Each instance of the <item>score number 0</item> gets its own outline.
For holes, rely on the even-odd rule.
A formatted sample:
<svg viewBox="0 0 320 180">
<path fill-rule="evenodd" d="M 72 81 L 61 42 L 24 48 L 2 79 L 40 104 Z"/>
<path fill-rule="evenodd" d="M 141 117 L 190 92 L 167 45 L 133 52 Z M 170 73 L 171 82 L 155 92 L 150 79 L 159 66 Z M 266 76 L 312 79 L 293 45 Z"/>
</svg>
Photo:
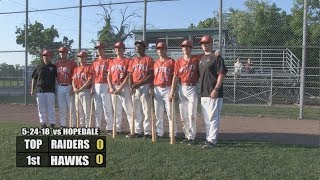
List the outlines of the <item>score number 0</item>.
<svg viewBox="0 0 320 180">
<path fill-rule="evenodd" d="M 102 150 L 104 147 L 104 141 L 101 139 L 97 139 L 96 144 L 97 151 L 98 150 Z M 100 165 L 101 164 L 103 164 L 104 158 L 102 154 L 97 154 L 96 157 L 96 163 Z"/>
</svg>

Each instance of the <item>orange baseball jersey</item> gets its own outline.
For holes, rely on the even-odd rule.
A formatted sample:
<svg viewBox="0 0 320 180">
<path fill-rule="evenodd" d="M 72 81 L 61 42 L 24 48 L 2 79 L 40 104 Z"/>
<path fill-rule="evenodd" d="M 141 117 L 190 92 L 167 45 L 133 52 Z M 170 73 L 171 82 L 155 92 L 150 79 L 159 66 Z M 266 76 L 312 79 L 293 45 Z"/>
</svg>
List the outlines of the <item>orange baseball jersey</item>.
<svg viewBox="0 0 320 180">
<path fill-rule="evenodd" d="M 72 77 L 74 69 L 78 66 L 77 65 L 73 60 L 58 60 L 55 65 L 57 68 L 57 82 L 60 84 L 71 84 L 72 82 Z"/>
<path fill-rule="evenodd" d="M 110 59 L 97 59 L 95 60 L 94 60 L 91 67 L 92 67 L 91 71 L 92 71 L 94 78 L 94 82 L 97 83 L 107 83 L 108 68 L 109 60 Z"/>
<path fill-rule="evenodd" d="M 127 75 L 127 72 L 129 64 L 129 59 L 127 58 L 114 58 L 109 61 L 108 70 L 109 73 L 111 73 L 111 83 L 116 85 L 120 85 L 124 80 Z"/>
<path fill-rule="evenodd" d="M 75 69 L 73 75 L 73 77 L 74 83 L 77 89 L 81 88 L 87 81 L 87 80 L 92 79 L 91 65 L 90 67 L 90 65 L 86 65 L 84 66 L 80 66 L 76 68 Z M 90 85 L 85 89 L 90 89 L 91 87 L 91 83 Z"/>
<path fill-rule="evenodd" d="M 173 75 L 175 61 L 173 59 L 169 58 L 168 58 L 163 61 L 162 63 L 160 59 L 158 59 L 154 64 L 154 79 L 153 83 L 155 86 L 159 86 L 163 87 L 167 86 L 171 86 Z"/>
<path fill-rule="evenodd" d="M 129 65 L 128 72 L 130 72 L 132 75 L 132 79 L 133 83 L 137 83 L 140 82 L 148 76 L 153 70 L 154 61 L 151 57 L 147 56 L 145 56 L 141 58 L 135 57 L 129 61 Z"/>
<path fill-rule="evenodd" d="M 182 57 L 177 60 L 176 60 L 174 68 L 174 75 L 178 76 L 180 80 L 181 84 L 190 84 L 194 85 L 198 82 L 199 78 L 199 56 L 195 55 L 197 56 L 191 56 L 190 60 L 186 60 Z"/>
</svg>

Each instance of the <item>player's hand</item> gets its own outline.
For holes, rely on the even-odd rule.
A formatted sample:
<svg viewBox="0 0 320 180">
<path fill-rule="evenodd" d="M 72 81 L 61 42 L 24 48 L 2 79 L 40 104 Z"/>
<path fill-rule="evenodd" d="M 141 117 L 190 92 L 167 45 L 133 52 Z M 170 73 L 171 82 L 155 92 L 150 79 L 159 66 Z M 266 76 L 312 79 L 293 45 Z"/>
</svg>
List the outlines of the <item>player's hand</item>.
<svg viewBox="0 0 320 180">
<path fill-rule="evenodd" d="M 132 94 L 135 94 L 136 89 L 132 87 L 133 88 L 130 88 Z"/>
<path fill-rule="evenodd" d="M 215 90 L 215 89 L 211 92 L 210 97 L 212 99 L 214 99 L 218 97 L 218 91 Z"/>
<path fill-rule="evenodd" d="M 30 91 L 31 96 L 35 95 L 34 94 L 33 90 Z"/>
<path fill-rule="evenodd" d="M 74 88 L 74 93 L 78 94 L 80 91 L 80 90 L 76 88 L 75 90 Z"/>
<path fill-rule="evenodd" d="M 108 90 L 108 93 L 113 94 L 114 92 L 113 88 L 111 86 Z"/>
<path fill-rule="evenodd" d="M 136 83 L 134 84 L 133 85 L 133 89 L 136 89 L 140 87 L 142 85 L 140 83 Z"/>
</svg>

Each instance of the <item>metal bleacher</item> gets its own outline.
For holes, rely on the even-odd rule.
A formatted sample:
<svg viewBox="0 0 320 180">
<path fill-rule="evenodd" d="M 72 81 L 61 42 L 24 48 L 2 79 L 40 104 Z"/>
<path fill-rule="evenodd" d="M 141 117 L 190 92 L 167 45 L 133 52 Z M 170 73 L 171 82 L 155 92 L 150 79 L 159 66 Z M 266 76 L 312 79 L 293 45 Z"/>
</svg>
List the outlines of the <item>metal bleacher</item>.
<svg viewBox="0 0 320 180">
<path fill-rule="evenodd" d="M 300 60 L 288 49 L 225 49 L 223 52 L 226 64 L 229 70 L 224 83 L 225 101 L 227 103 L 252 104 L 292 104 L 297 103 L 298 100 L 300 71 Z M 242 71 L 240 75 L 235 75 L 233 66 L 236 58 L 240 58 L 243 65 Z M 248 58 L 250 58 L 253 63 L 254 73 L 251 74 L 245 73 L 244 69 Z"/>
</svg>

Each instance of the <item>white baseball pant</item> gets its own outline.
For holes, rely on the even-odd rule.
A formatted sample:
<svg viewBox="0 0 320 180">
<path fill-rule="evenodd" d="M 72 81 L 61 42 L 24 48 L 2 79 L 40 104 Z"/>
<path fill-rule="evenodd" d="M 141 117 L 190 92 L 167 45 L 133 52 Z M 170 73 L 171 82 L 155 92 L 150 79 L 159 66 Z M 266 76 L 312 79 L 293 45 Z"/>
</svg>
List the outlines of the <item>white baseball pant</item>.
<svg viewBox="0 0 320 180">
<path fill-rule="evenodd" d="M 142 118 L 143 120 L 144 135 L 151 135 L 151 112 L 150 108 L 151 102 L 150 104 L 151 99 L 149 93 L 150 88 L 150 84 L 145 84 L 136 89 L 135 93 L 134 94 L 134 107 L 132 108 L 135 108 L 135 133 L 142 134 L 142 127 L 141 129 L 142 123 Z"/>
<path fill-rule="evenodd" d="M 195 86 L 191 86 L 181 85 L 180 84 L 178 94 L 179 92 L 179 100 L 180 98 L 179 105 L 180 113 L 181 117 L 181 121 L 183 125 L 183 130 L 185 134 L 185 138 L 193 140 L 195 139 L 196 133 L 197 108 L 198 98 L 197 87 Z"/>
<path fill-rule="evenodd" d="M 53 93 L 36 93 L 36 97 L 38 109 L 38 112 L 41 125 L 42 124 L 46 124 L 48 123 L 52 124 L 56 124 L 55 109 L 55 94 Z"/>
<path fill-rule="evenodd" d="M 121 132 L 122 130 L 122 114 L 123 108 L 127 115 L 127 119 L 129 124 L 130 130 L 132 126 L 132 100 L 130 90 L 128 85 L 125 85 L 122 90 L 122 91 L 115 95 L 112 95 L 112 101 L 114 112 L 116 112 L 116 130 L 117 132 Z M 113 85 L 113 88 L 114 90 L 118 88 L 118 86 L 117 85 Z M 115 105 L 115 101 L 117 101 L 116 106 Z"/>
<path fill-rule="evenodd" d="M 204 121 L 206 129 L 206 140 L 212 143 L 216 144 L 217 142 L 217 137 L 219 128 L 220 120 L 220 114 L 222 109 L 223 103 L 223 98 L 217 98 L 213 99 L 209 97 L 201 97 L 201 104 L 202 112 L 204 117 Z"/>
<path fill-rule="evenodd" d="M 72 88 L 72 86 L 64 86 L 58 85 L 57 88 L 57 96 L 59 109 L 60 119 L 60 126 L 67 127 L 70 117 L 70 110 L 71 112 L 72 126 L 75 127 L 76 119 L 75 106 L 74 95 L 70 95 L 70 92 Z"/>
<path fill-rule="evenodd" d="M 76 109 L 79 113 L 80 127 L 86 127 L 86 128 L 90 127 L 89 123 L 90 113 L 91 98 L 90 97 L 90 89 L 84 89 L 76 95 L 78 99 L 78 104 L 79 102 L 78 108 L 76 105 Z"/>
<path fill-rule="evenodd" d="M 169 123 L 169 132 L 171 132 L 172 125 L 171 113 L 170 109 L 171 103 L 169 100 L 169 96 L 171 87 L 169 86 L 163 88 L 156 86 L 154 88 L 154 104 L 155 108 L 156 126 L 156 131 L 158 136 L 163 136 L 164 132 L 163 128 L 163 124 L 164 108 L 166 111 Z M 176 136 L 177 130 L 177 128 L 175 128 L 174 132 L 174 136 Z M 174 123 L 174 127 L 178 127 L 176 125 L 176 120 Z M 170 136 L 171 138 L 171 133 Z"/>
<path fill-rule="evenodd" d="M 95 83 L 94 88 L 94 96 L 95 116 L 95 120 L 96 118 L 95 126 L 96 128 L 100 128 L 100 130 L 102 130 L 101 126 L 102 112 L 102 110 L 104 114 L 104 118 L 106 122 L 106 130 L 112 130 L 113 128 L 113 112 L 112 107 L 111 94 L 107 92 L 109 88 L 108 84 L 106 83 Z"/>
</svg>

